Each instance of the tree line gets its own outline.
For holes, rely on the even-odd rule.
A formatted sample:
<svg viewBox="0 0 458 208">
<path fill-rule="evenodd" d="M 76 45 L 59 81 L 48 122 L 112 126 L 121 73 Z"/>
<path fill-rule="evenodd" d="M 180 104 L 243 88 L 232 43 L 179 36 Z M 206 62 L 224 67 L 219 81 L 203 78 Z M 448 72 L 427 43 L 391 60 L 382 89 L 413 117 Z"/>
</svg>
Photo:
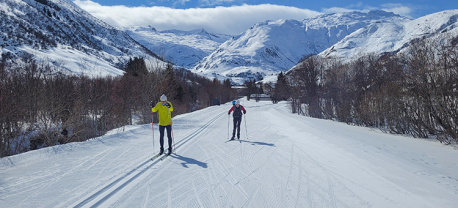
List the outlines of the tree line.
<svg viewBox="0 0 458 208">
<path fill-rule="evenodd" d="M 421 138 L 434 137 L 443 143 L 450 144 L 458 142 L 458 56 L 457 37 L 451 41 L 444 41 L 444 39 L 423 39 L 412 41 L 411 46 L 398 53 L 388 53 L 381 56 L 369 54 L 349 63 L 343 63 L 339 60 L 317 56 L 304 57 L 296 69 L 291 71 L 287 75 L 279 74 L 272 98 L 273 103 L 288 99 L 291 112 L 316 118 L 330 119 L 355 125 L 382 129 L 387 132 L 398 134 L 406 134 Z"/>
<path fill-rule="evenodd" d="M 68 75 L 61 73 L 50 64 L 43 61 L 38 61 L 29 55 L 24 55 L 16 65 L 4 59 L 0 60 L 0 158 L 39 148 L 72 142 L 79 142 L 103 135 L 110 130 L 132 124 L 143 124 L 150 123 L 152 118 L 150 102 L 158 103 L 160 95 L 165 94 L 174 106 L 174 115 L 185 113 L 204 108 L 212 104 L 210 100 L 215 97 L 221 98 L 221 102 L 228 102 L 236 97 L 236 92 L 232 90 L 228 79 L 222 83 L 216 79 L 210 80 L 192 73 L 184 69 L 175 69 L 170 63 L 163 67 L 145 62 L 144 58 L 133 58 L 126 63 L 124 68 L 125 72 L 124 76 L 91 78 L 87 76 Z M 154 123 L 159 122 L 155 116 Z"/>
</svg>

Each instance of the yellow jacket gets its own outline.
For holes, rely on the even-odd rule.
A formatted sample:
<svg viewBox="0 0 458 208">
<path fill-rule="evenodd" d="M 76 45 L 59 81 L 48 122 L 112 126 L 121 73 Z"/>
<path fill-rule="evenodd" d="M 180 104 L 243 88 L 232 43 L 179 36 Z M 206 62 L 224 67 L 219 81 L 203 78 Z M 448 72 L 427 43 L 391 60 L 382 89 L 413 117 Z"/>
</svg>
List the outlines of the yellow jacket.
<svg viewBox="0 0 458 208">
<path fill-rule="evenodd" d="M 166 102 L 170 104 L 171 107 L 169 108 L 166 106 L 162 105 L 162 103 L 161 102 L 157 103 L 155 107 L 152 108 L 152 112 L 155 112 L 160 111 L 158 112 L 159 116 L 159 125 L 163 126 L 167 126 L 172 124 L 171 112 L 173 111 L 173 107 L 171 103 L 172 102 L 167 101 Z"/>
</svg>

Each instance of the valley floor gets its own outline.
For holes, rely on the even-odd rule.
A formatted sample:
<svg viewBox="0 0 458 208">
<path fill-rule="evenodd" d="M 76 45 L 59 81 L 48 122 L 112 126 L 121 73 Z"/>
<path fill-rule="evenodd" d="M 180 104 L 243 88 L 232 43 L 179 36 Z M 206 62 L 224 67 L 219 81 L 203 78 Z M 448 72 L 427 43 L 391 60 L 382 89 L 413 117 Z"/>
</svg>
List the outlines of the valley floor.
<svg viewBox="0 0 458 208">
<path fill-rule="evenodd" d="M 106 135 L 86 142 L 74 143 L 42 149 L 0 159 L 0 207 L 347 207 L 351 208 L 358 207 L 455 207 L 458 203 L 458 151 L 435 141 L 385 134 L 378 131 L 325 120 L 321 120 L 290 114 L 285 103 L 242 101 L 247 113 L 241 123 L 241 140 L 228 142 L 228 124 L 232 129 L 232 118 L 227 115 L 230 104 L 212 107 L 191 113 L 175 117 L 173 129 L 177 152 L 163 159 L 149 160 L 158 150 L 159 129 L 154 125 L 154 150 L 151 125 L 126 126 L 124 131 L 116 130 Z"/>
</svg>

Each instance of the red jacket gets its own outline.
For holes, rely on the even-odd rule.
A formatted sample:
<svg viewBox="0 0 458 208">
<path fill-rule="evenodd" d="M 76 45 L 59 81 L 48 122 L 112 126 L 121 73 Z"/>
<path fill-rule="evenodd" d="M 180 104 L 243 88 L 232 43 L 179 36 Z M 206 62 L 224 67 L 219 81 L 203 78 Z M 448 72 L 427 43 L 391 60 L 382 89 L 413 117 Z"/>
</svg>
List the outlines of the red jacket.
<svg viewBox="0 0 458 208">
<path fill-rule="evenodd" d="M 243 110 L 243 114 L 246 114 L 246 111 L 242 105 L 239 106 L 240 110 L 237 110 L 237 109 L 234 105 L 228 112 L 229 115 L 233 110 L 234 112 L 233 117 L 240 117 L 242 116 L 241 113 Z M 239 113 L 240 111 L 240 115 L 236 115 L 238 111 Z"/>
</svg>

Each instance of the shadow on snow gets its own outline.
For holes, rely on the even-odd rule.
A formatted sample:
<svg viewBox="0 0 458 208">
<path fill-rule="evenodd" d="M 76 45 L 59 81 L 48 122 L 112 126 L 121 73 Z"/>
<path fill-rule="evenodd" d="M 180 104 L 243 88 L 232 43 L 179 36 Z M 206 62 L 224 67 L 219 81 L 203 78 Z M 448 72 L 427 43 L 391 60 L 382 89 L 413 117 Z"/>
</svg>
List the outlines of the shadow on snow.
<svg viewBox="0 0 458 208">
<path fill-rule="evenodd" d="M 183 167 L 188 168 L 188 165 L 193 164 L 195 164 L 203 168 L 208 168 L 207 163 L 201 162 L 191 158 L 186 157 L 179 155 L 170 155 L 171 157 L 184 161 L 181 164 Z"/>
<path fill-rule="evenodd" d="M 255 142 L 244 140 L 240 140 L 240 141 L 245 143 L 249 143 L 253 145 L 260 145 L 271 146 L 275 146 L 275 145 L 271 143 L 259 142 Z"/>
</svg>

